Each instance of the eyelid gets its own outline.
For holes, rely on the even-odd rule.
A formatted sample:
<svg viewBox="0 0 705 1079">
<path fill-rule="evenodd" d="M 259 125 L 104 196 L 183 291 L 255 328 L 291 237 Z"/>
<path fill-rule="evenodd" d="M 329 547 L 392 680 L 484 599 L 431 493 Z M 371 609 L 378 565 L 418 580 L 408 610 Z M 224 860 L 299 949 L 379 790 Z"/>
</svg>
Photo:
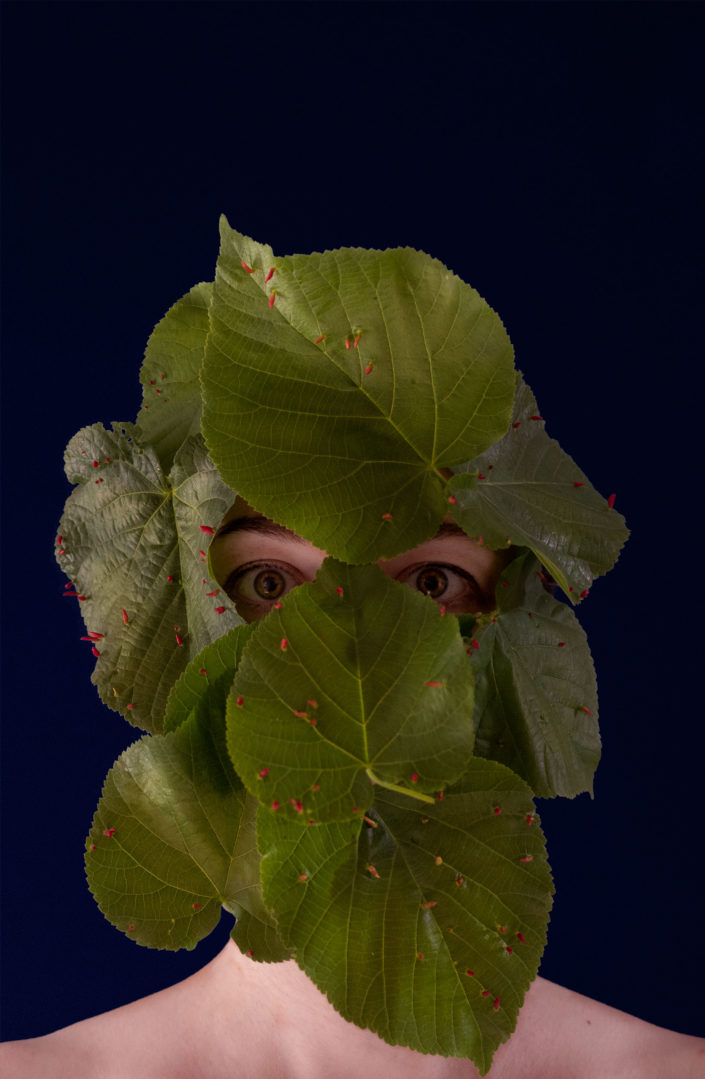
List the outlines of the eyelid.
<svg viewBox="0 0 705 1079">
<path fill-rule="evenodd" d="M 303 583 L 308 579 L 298 568 L 284 561 L 268 558 L 255 560 L 239 565 L 230 573 L 222 586 L 223 590 L 228 594 L 234 587 L 238 580 L 248 572 L 258 569 L 274 568 L 282 571 L 296 579 L 297 584 Z"/>
</svg>

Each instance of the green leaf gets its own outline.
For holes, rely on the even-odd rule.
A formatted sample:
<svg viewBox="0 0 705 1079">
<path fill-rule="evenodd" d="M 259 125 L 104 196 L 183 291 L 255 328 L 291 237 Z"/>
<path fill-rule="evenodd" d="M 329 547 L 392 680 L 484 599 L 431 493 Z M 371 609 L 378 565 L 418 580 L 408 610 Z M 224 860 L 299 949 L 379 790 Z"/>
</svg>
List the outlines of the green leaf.
<svg viewBox="0 0 705 1079">
<path fill-rule="evenodd" d="M 477 293 L 430 256 L 408 249 L 377 251 L 350 249 L 280 259 L 223 224 L 203 374 L 205 438 L 222 476 L 256 508 L 346 562 L 369 562 L 406 551 L 434 534 L 448 507 L 442 470 L 476 456 L 499 438 L 507 428 L 514 392 L 513 352 L 502 322 Z"/>
<path fill-rule="evenodd" d="M 473 674 L 454 618 L 443 616 L 434 601 L 390 579 L 376 566 L 350 567 L 328 558 L 319 571 L 315 582 L 295 588 L 260 624 L 245 648 L 227 706 L 228 746 L 236 769 L 250 792 L 267 804 L 280 803 L 280 814 L 319 821 L 343 820 L 362 815 L 373 799 L 371 779 L 384 786 L 403 787 L 409 797 L 423 797 L 460 777 L 471 756 L 473 743 Z"/>
<path fill-rule="evenodd" d="M 143 402 L 139 419 L 139 426 L 144 441 L 150 443 L 165 470 L 170 468 L 177 451 L 187 437 L 200 434 L 201 400 L 199 377 L 209 326 L 208 311 L 213 289 L 212 283 L 201 283 L 196 285 L 172 307 L 157 325 L 148 342 L 140 375 L 143 391 Z"/>
<path fill-rule="evenodd" d="M 144 729 L 160 732 L 168 693 L 191 657 L 231 627 L 242 622 L 230 601 L 209 577 L 205 560 L 209 537 L 201 528 L 215 529 L 236 496 L 221 480 L 198 437 L 187 440 L 178 452 L 169 476 L 165 476 L 152 448 L 141 444 L 132 425 L 117 425 L 109 432 L 99 423 L 76 434 L 66 450 L 66 472 L 70 481 L 79 484 L 69 498 L 58 530 L 63 539 L 56 558 L 75 586 L 87 631 L 103 635 L 92 645 L 98 654 L 93 679 L 104 702 Z"/>
<path fill-rule="evenodd" d="M 176 730 L 166 735 L 142 738 L 122 755 L 108 775 L 87 844 L 86 862 L 89 885 L 102 911 L 113 924 L 141 944 L 159 948 L 193 948 L 219 921 L 221 904 L 238 918 L 232 934 L 238 945 L 260 960 L 277 961 L 289 955 L 261 898 L 255 830 L 256 801 L 244 792 L 230 763 L 225 746 L 224 709 L 231 676 L 200 676 L 202 688 L 197 705 Z M 229 635 L 231 644 L 238 644 L 236 635 Z"/>
<path fill-rule="evenodd" d="M 297 962 L 346 1019 L 372 1030 L 391 1044 L 402 1044 L 423 1052 L 471 1059 L 485 1075 L 498 1045 L 509 1037 L 544 948 L 552 885 L 543 841 L 529 792 L 521 780 L 497 763 L 473 759 L 462 785 L 429 808 L 378 788 L 369 818 L 376 826 L 357 821 L 305 827 L 261 807 L 257 825 L 264 899 L 274 909 L 283 939 L 296 950 Z"/>
<path fill-rule="evenodd" d="M 548 436 L 533 394 L 517 375 L 517 390 L 511 426 L 504 436 L 479 457 L 458 468 L 448 487 L 457 500 L 452 513 L 455 519 L 471 536 L 482 535 L 485 543 L 495 549 L 512 545 L 530 547 L 572 601 L 576 601 L 596 577 L 607 572 L 613 565 L 628 534 L 624 520 L 591 485 L 585 475 L 555 441 Z"/>
<path fill-rule="evenodd" d="M 528 551 L 507 568 L 498 587 L 499 613 L 475 632 L 479 650 L 472 650 L 476 700 L 476 754 L 504 763 L 522 777 L 538 797 L 575 796 L 584 791 L 592 793 L 593 779 L 600 755 L 596 677 L 586 637 L 571 609 L 548 594 L 540 583 L 541 566 Z"/>
<path fill-rule="evenodd" d="M 176 729 L 193 715 L 201 716 L 204 709 L 219 708 L 224 723 L 227 699 L 243 650 L 255 626 L 239 626 L 203 649 L 189 664 L 171 690 L 167 704 L 164 726 L 165 733 Z"/>
</svg>

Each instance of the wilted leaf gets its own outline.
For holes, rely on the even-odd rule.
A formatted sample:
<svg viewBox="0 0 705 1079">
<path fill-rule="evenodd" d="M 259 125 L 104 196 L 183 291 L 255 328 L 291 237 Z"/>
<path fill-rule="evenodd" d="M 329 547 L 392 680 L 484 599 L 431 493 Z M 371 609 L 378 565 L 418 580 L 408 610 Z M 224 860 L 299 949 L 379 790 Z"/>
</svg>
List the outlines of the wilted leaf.
<svg viewBox="0 0 705 1079">
<path fill-rule="evenodd" d="M 571 609 L 548 594 L 540 583 L 541 566 L 528 551 L 508 567 L 497 590 L 501 606 L 496 617 L 475 632 L 479 650 L 472 650 L 475 679 L 477 736 L 474 752 L 505 764 L 524 779 L 537 797 L 574 796 L 584 791 L 592 792 L 593 777 L 600 757 L 596 677 L 586 637 Z"/>
<path fill-rule="evenodd" d="M 431 257 L 410 249 L 375 251 L 348 249 L 282 259 L 223 225 L 204 369 L 204 435 L 224 479 L 261 511 L 346 562 L 369 562 L 398 554 L 431 537 L 447 510 L 447 494 L 440 470 L 477 456 L 507 429 L 514 392 L 513 351 L 501 321 L 476 292 Z"/>
<path fill-rule="evenodd" d="M 216 529 L 235 496 L 224 484 L 206 454 L 200 437 L 189 439 L 180 449 L 168 478 L 163 473 L 153 449 L 138 442 L 134 427 L 117 424 L 111 433 L 98 424 L 76 434 L 66 450 L 66 476 L 79 487 L 69 497 L 59 529 L 63 541 L 56 558 L 75 586 L 87 630 L 102 635 L 92 646 L 98 654 L 93 677 L 103 701 L 138 726 L 156 732 L 160 731 L 168 693 L 190 658 L 211 641 L 242 621 L 225 595 L 209 577 L 205 560 L 210 536 L 200 528 Z"/>
<path fill-rule="evenodd" d="M 479 457 L 455 469 L 456 474 L 449 483 L 449 489 L 458 500 L 452 511 L 455 519 L 471 536 L 482 535 L 485 543 L 495 549 L 511 544 L 530 548 L 574 603 L 596 578 L 612 567 L 628 534 L 624 520 L 591 485 L 585 475 L 555 441 L 546 434 L 545 425 L 530 389 L 519 377 L 512 421 L 506 434 Z"/>
</svg>

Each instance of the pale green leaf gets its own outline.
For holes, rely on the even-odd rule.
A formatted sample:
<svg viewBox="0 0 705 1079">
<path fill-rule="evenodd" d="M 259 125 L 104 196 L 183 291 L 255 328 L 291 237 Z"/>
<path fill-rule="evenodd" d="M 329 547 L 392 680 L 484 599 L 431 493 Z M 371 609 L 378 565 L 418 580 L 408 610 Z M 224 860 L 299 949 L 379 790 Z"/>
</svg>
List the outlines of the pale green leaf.
<svg viewBox="0 0 705 1079">
<path fill-rule="evenodd" d="M 509 1037 L 544 948 L 552 885 L 543 841 L 528 789 L 517 777 L 497 763 L 473 759 L 460 788 L 428 808 L 378 787 L 368 820 L 309 826 L 296 824 L 261 806 L 257 823 L 264 899 L 274 909 L 282 936 L 296 951 L 297 962 L 339 1011 L 358 1026 L 370 1028 L 391 1044 L 401 1044 L 428 1053 L 472 1059 L 484 1075 L 498 1045 Z"/>
<path fill-rule="evenodd" d="M 484 542 L 495 549 L 507 546 L 509 542 L 532 550 L 573 602 L 577 601 L 596 577 L 607 572 L 615 562 L 628 534 L 624 520 L 594 489 L 585 475 L 555 441 L 548 436 L 536 402 L 528 386 L 517 375 L 517 390 L 512 422 L 506 434 L 478 458 L 458 468 L 448 487 L 458 501 L 453 508 L 453 517 L 472 536 L 482 535 Z"/>
<path fill-rule="evenodd" d="M 548 594 L 541 583 L 541 566 L 528 551 L 508 567 L 497 590 L 500 608 L 495 617 L 476 630 L 475 638 L 480 650 L 471 649 L 475 679 L 476 707 L 476 754 L 504 763 L 523 778 L 538 797 L 573 796 L 585 791 L 592 793 L 594 773 L 600 758 L 596 677 L 586 637 L 571 609 Z"/>
<path fill-rule="evenodd" d="M 442 470 L 474 457 L 506 432 L 514 393 L 513 350 L 500 320 L 477 293 L 430 256 L 410 249 L 375 251 L 348 249 L 281 259 L 223 224 L 203 376 L 205 440 L 224 478 L 256 508 L 346 562 L 368 562 L 400 553 L 431 537 L 448 507 Z"/>
<path fill-rule="evenodd" d="M 315 820 L 343 820 L 364 813 L 374 796 L 371 781 L 402 786 L 412 797 L 437 790 L 460 776 L 471 755 L 473 744 L 473 683 L 471 669 L 455 618 L 444 616 L 432 600 L 390 579 L 376 566 L 351 567 L 329 559 L 322 565 L 315 582 L 297 587 L 263 620 L 245 648 L 228 703 L 228 746 L 236 769 L 250 792 L 268 804 L 279 803 L 281 814 Z"/>
<path fill-rule="evenodd" d="M 187 438 L 200 433 L 201 413 L 201 399 L 199 377 L 209 326 L 208 311 L 213 289 L 212 283 L 201 283 L 196 285 L 171 308 L 155 328 L 148 342 L 140 375 L 143 393 L 143 403 L 140 411 L 139 426 L 143 440 L 150 443 L 164 468 L 169 468 L 178 449 Z"/>
<path fill-rule="evenodd" d="M 99 424 L 82 430 L 73 438 L 66 451 L 67 478 L 78 485 L 69 498 L 58 530 L 63 540 L 56 558 L 75 586 L 87 631 L 103 635 L 92 646 L 98 654 L 93 679 L 104 702 L 141 728 L 160 731 L 168 693 L 190 658 L 228 629 L 242 622 L 231 603 L 208 574 L 206 556 L 210 535 L 201 528 L 216 529 L 235 496 L 225 485 L 205 452 L 200 436 L 186 441 L 179 451 L 169 476 L 164 474 L 152 447 L 141 445 L 131 425 L 117 425 L 109 432 Z"/>
</svg>

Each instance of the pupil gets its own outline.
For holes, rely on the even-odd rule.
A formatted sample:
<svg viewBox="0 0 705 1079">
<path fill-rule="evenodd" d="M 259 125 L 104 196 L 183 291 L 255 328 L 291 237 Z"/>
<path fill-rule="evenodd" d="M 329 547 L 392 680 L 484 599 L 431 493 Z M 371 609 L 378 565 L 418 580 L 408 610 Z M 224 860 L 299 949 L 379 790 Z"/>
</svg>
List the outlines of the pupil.
<svg viewBox="0 0 705 1079">
<path fill-rule="evenodd" d="M 267 570 L 259 573 L 254 580 L 254 588 L 256 593 L 261 597 L 267 599 L 276 599 L 284 592 L 285 586 L 283 575 L 273 570 Z"/>
<path fill-rule="evenodd" d="M 417 586 L 420 591 L 432 598 L 438 598 L 445 592 L 448 582 L 446 575 L 439 569 L 422 571 L 417 578 Z"/>
</svg>

